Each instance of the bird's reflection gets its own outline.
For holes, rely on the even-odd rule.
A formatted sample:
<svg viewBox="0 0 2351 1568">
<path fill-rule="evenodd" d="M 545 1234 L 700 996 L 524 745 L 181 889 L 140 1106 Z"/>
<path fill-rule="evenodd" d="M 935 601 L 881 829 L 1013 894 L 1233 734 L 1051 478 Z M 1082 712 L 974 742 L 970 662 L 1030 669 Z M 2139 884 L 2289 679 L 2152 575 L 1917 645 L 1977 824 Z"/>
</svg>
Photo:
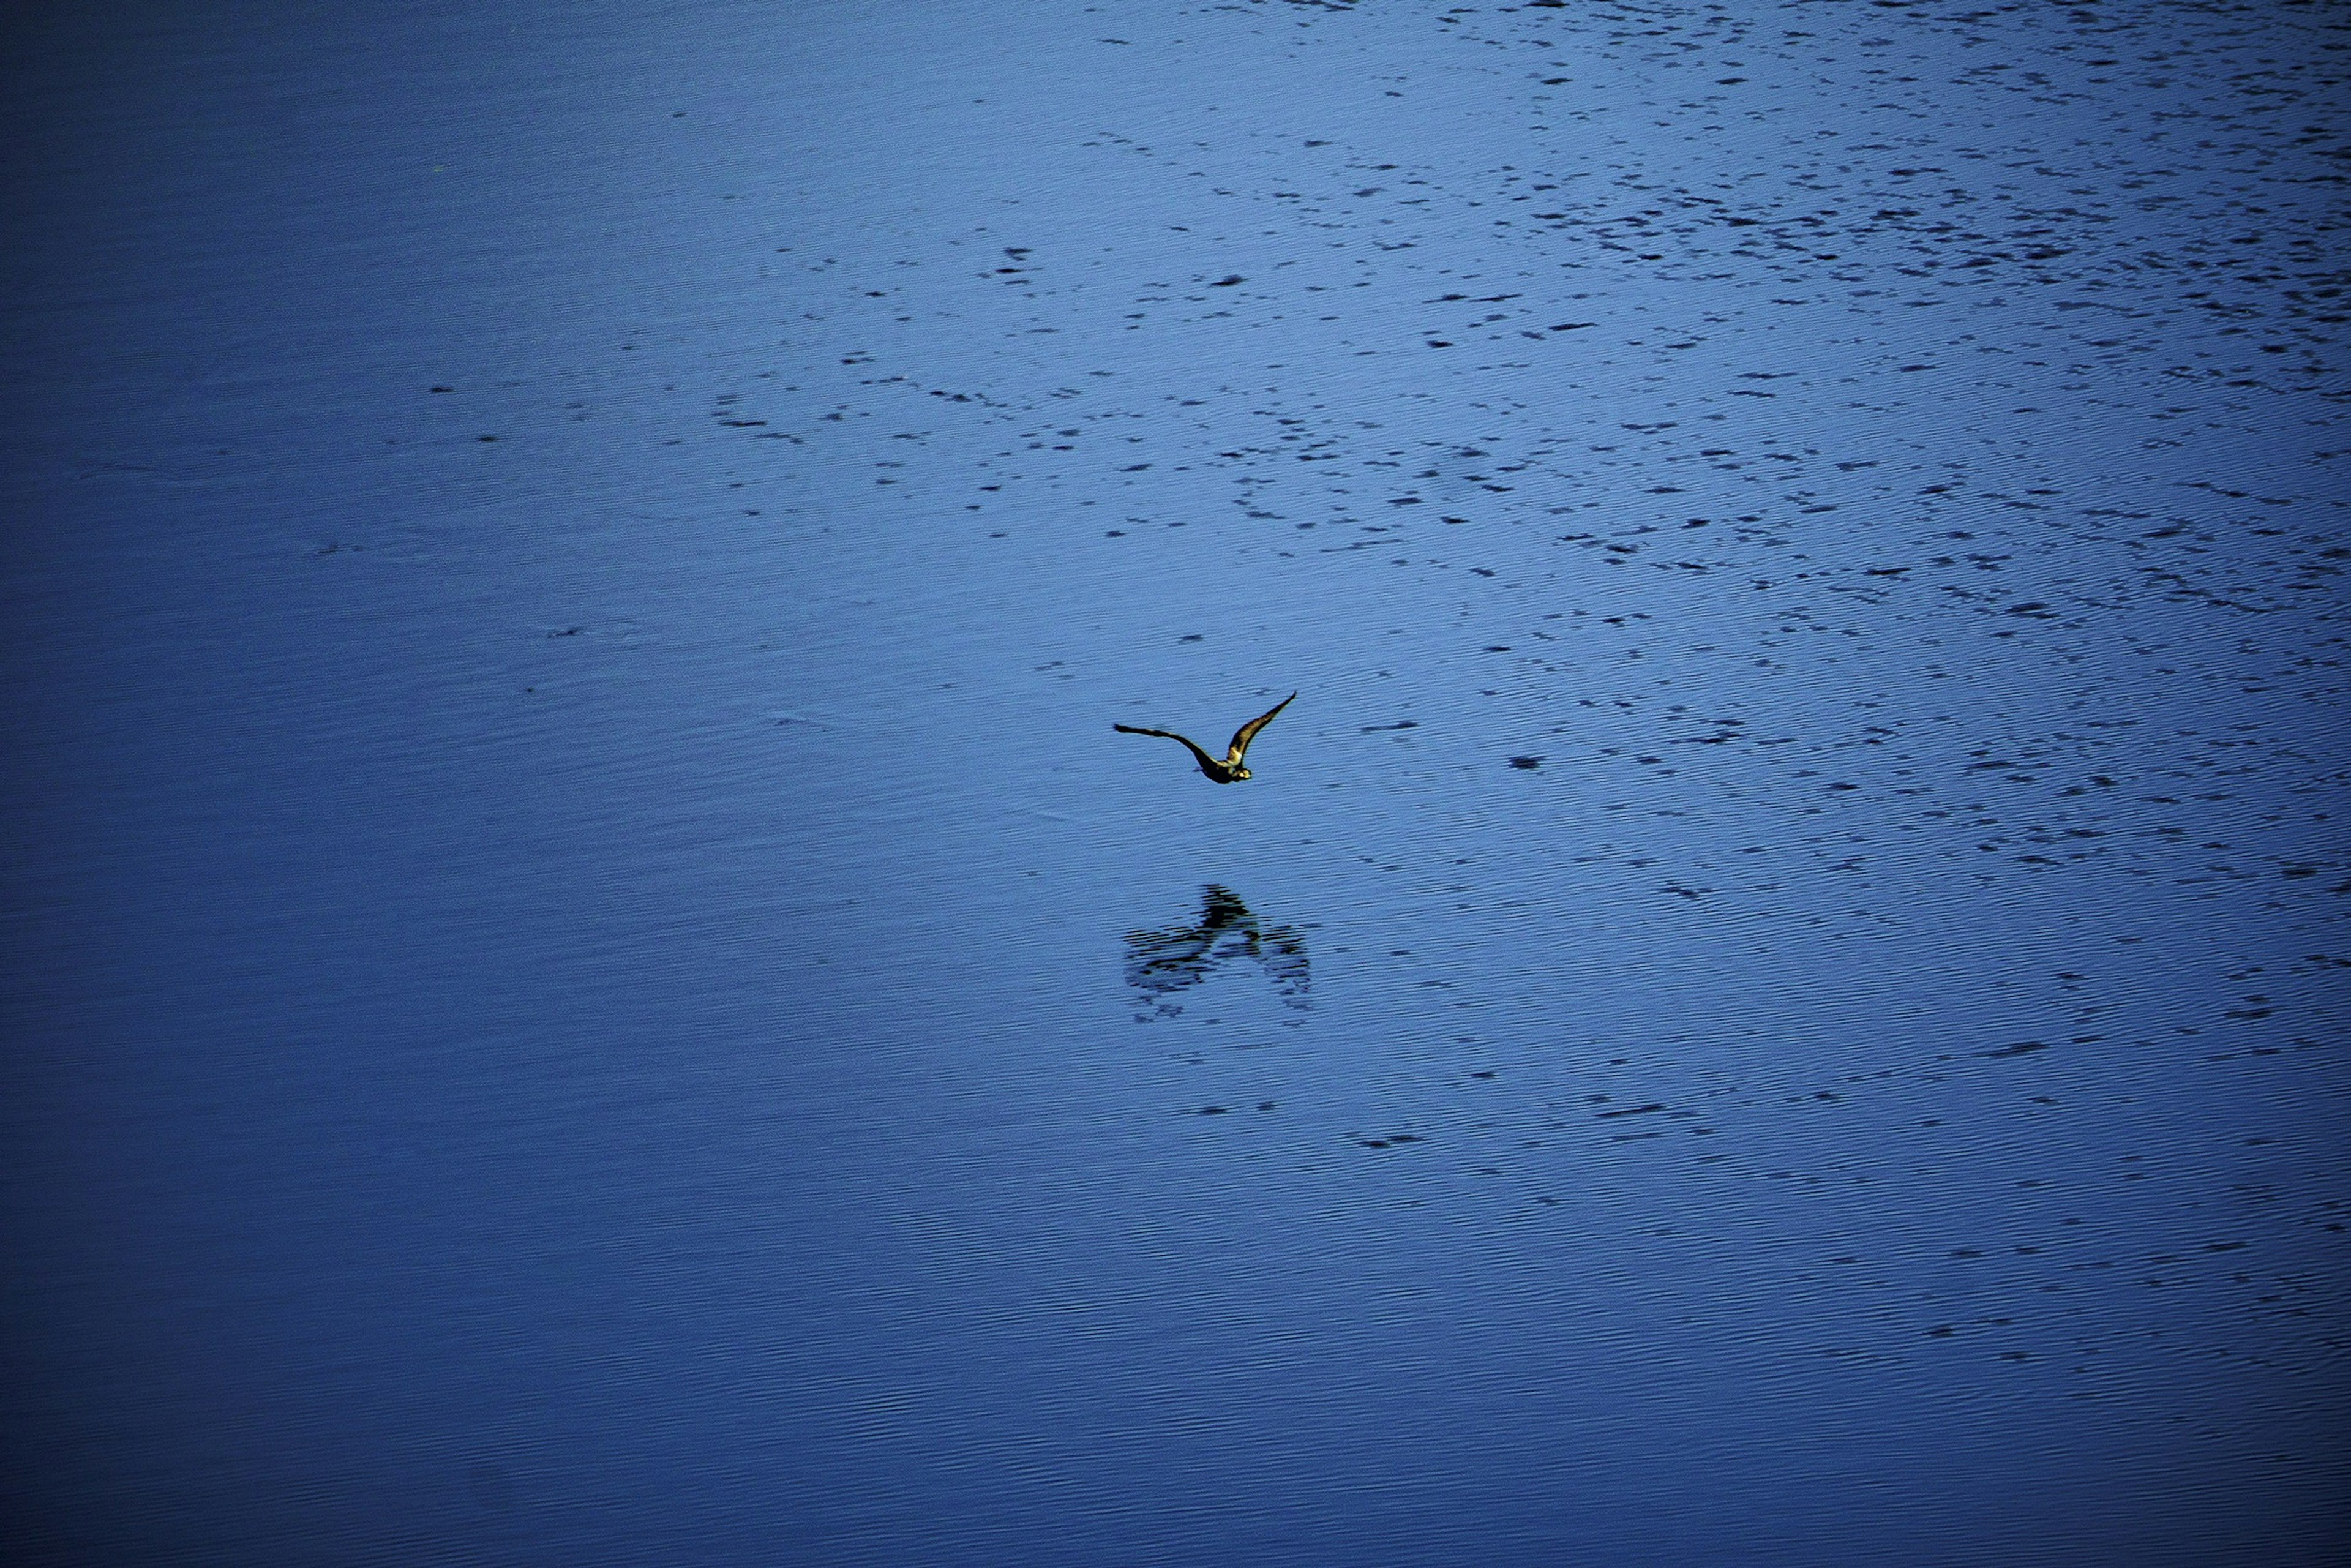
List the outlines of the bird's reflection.
<svg viewBox="0 0 2351 1568">
<path fill-rule="evenodd" d="M 1310 967 L 1303 933 L 1294 925 L 1268 923 L 1252 912 L 1237 894 L 1213 883 L 1203 889 L 1202 908 L 1195 920 L 1158 929 L 1130 931 L 1126 937 L 1125 978 L 1138 997 L 1138 1019 L 1172 1017 L 1181 1011 L 1180 995 L 1207 979 L 1218 967 L 1241 960 L 1253 961 L 1263 969 L 1284 1006 L 1301 1010 L 1309 1009 Z"/>
</svg>

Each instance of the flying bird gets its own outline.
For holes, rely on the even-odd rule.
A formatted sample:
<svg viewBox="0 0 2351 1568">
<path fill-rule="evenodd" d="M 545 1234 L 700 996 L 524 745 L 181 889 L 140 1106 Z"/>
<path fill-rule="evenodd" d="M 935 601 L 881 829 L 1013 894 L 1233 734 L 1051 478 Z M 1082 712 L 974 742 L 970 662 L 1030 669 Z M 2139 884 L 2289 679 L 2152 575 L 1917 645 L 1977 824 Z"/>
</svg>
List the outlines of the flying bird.
<svg viewBox="0 0 2351 1568">
<path fill-rule="evenodd" d="M 1211 780 L 1221 784 L 1251 779 L 1252 775 L 1243 763 L 1246 752 L 1253 738 L 1299 695 L 1295 691 L 1270 710 L 1243 725 L 1235 734 L 1226 755 L 1220 761 L 1186 737 L 1166 730 L 1114 724 L 1113 728 L 1121 733 L 1160 737 L 1179 741 L 1193 754 L 1201 771 Z"/>
</svg>

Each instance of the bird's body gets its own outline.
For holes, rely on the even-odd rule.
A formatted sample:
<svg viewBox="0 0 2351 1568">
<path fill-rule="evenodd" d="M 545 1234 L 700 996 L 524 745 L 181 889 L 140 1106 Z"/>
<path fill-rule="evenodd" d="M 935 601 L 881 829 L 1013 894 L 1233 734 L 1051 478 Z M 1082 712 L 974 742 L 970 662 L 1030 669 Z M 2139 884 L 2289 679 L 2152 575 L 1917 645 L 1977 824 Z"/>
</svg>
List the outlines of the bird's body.
<svg viewBox="0 0 2351 1568">
<path fill-rule="evenodd" d="M 1257 734 L 1299 695 L 1295 691 L 1268 712 L 1242 726 L 1234 736 L 1225 758 L 1216 758 L 1189 738 L 1172 731 L 1115 724 L 1113 728 L 1122 733 L 1159 737 L 1177 740 L 1192 753 L 1202 773 L 1213 781 L 1222 784 L 1249 779 L 1253 777 L 1244 764 L 1246 751 Z"/>
</svg>

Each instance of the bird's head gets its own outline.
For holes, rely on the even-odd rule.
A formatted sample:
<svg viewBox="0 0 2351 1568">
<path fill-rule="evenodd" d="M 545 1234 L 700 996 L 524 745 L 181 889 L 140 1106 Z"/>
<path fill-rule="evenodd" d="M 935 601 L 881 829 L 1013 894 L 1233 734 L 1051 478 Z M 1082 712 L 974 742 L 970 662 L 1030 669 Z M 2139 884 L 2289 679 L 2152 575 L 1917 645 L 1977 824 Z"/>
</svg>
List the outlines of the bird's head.
<svg viewBox="0 0 2351 1568">
<path fill-rule="evenodd" d="M 1241 781 L 1249 779 L 1252 776 L 1249 770 L 1245 766 L 1236 769 L 1232 776 L 1234 781 Z"/>
</svg>

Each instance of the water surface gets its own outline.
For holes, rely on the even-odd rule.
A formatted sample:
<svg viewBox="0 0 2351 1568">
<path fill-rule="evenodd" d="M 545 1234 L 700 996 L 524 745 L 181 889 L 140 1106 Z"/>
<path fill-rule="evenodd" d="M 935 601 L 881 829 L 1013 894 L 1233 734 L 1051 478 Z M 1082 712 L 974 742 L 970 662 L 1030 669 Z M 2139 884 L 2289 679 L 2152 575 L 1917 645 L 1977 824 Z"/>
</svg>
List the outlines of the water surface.
<svg viewBox="0 0 2351 1568">
<path fill-rule="evenodd" d="M 19 23 L 9 64 L 6 353 L 9 1554 L 52 1562 L 2323 1562 L 2345 1529 L 2342 587 L 2339 19 L 2318 5 L 977 5 L 908 7 L 433 7 L 398 22 L 225 6 Z M 1295 687 L 1230 789 L 1114 721 L 1222 737 Z"/>
</svg>

